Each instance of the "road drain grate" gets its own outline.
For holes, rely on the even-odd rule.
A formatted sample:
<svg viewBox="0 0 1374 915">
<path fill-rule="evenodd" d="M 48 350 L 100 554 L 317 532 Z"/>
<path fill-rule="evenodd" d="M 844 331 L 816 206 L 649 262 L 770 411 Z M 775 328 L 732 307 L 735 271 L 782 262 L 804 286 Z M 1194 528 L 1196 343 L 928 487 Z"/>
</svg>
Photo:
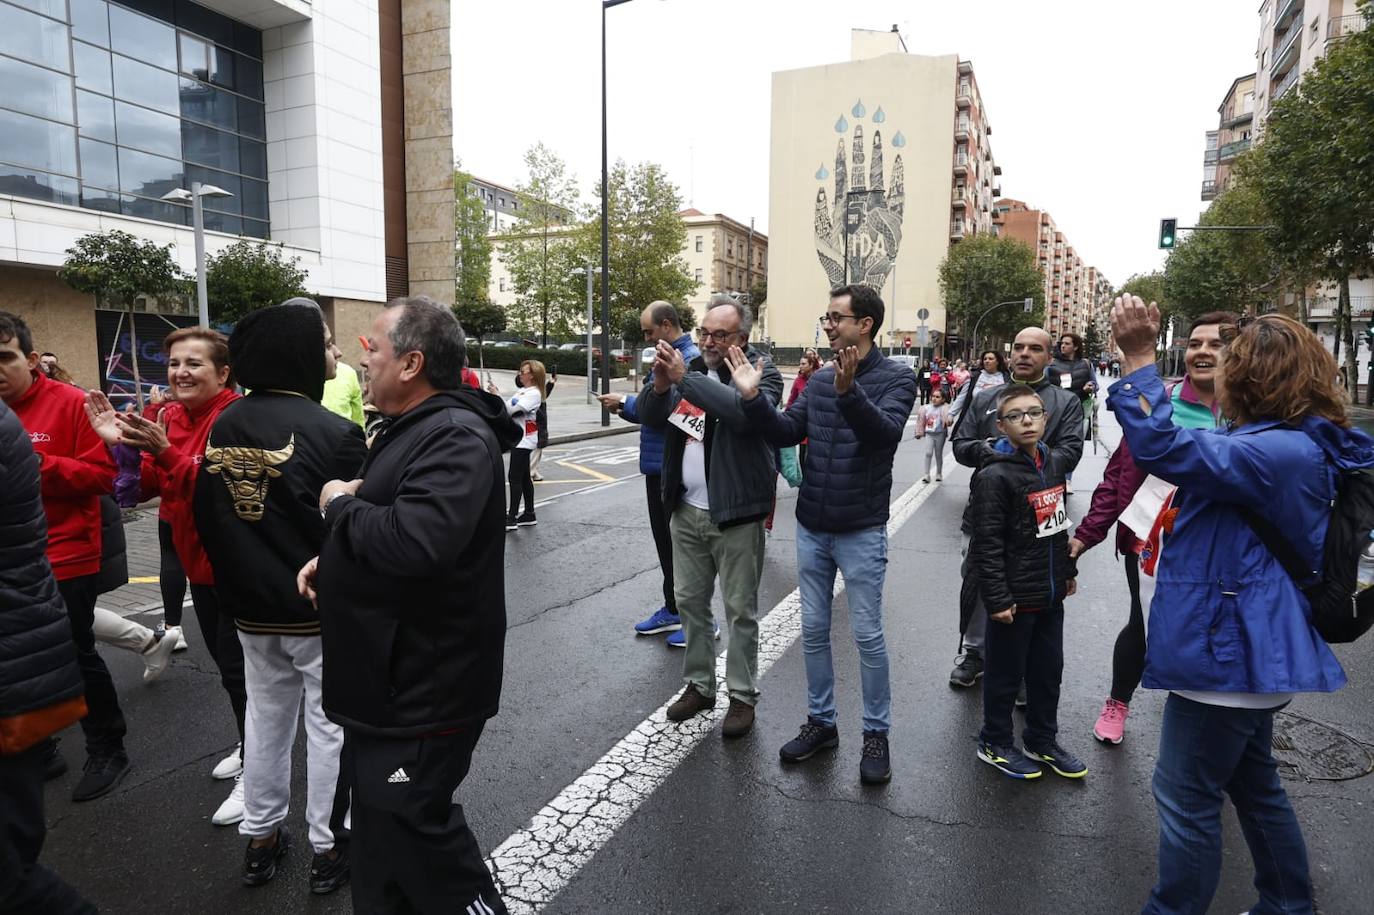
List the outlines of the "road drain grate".
<svg viewBox="0 0 1374 915">
<path fill-rule="evenodd" d="M 1374 772 L 1374 751 L 1336 728 L 1291 712 L 1277 712 L 1274 717 L 1272 745 L 1281 776 L 1289 779 L 1311 781 L 1337 781 L 1358 778 Z"/>
</svg>

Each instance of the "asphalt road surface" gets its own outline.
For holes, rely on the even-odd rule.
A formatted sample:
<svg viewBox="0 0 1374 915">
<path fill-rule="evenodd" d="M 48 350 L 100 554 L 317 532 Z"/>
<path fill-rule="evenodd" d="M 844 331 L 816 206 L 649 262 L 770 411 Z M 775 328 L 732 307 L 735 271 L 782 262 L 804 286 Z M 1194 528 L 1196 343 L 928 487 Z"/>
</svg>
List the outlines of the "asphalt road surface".
<svg viewBox="0 0 1374 915">
<path fill-rule="evenodd" d="M 658 604 L 660 586 L 631 436 L 549 450 L 544 459 L 538 525 L 509 535 L 507 556 L 508 634 L 502 712 L 488 724 L 460 797 L 484 850 L 497 856 L 513 910 L 559 913 L 949 912 L 1122 913 L 1138 911 L 1154 879 L 1157 825 L 1150 785 L 1164 695 L 1142 691 L 1133 704 L 1125 744 L 1103 748 L 1089 734 L 1109 684 L 1111 645 L 1128 609 L 1123 575 L 1108 541 L 1080 560 L 1079 595 L 1069 601 L 1060 738 L 1091 766 L 1086 781 L 1013 782 L 974 759 L 981 696 L 946 685 L 956 648 L 959 526 L 969 475 L 947 455 L 944 483 L 920 485 L 923 443 L 907 442 L 898 454 L 885 600 L 893 695 L 893 781 L 883 788 L 862 787 L 857 772 L 861 737 L 858 668 L 842 596 L 834 620 L 841 745 L 800 767 L 781 767 L 776 752 L 805 719 L 805 675 L 795 633 L 794 491 L 780 488 L 776 528 L 768 543 L 760 608 L 777 608 L 765 647 L 777 657 L 765 676 L 755 731 L 740 741 L 721 741 L 718 724 L 684 729 L 661 724 L 661 708 L 680 688 L 680 657 L 658 637 L 634 638 L 630 626 Z M 80 806 L 67 799 L 81 760 L 79 730 L 66 731 L 62 748 L 75 771 L 48 786 L 49 839 L 42 859 L 109 912 L 348 912 L 348 892 L 320 899 L 308 895 L 302 751 L 297 752 L 295 800 L 288 822 L 299 840 L 273 884 L 253 891 L 238 884 L 245 839 L 208 821 L 230 784 L 210 780 L 209 770 L 235 742 L 228 705 L 192 622 L 190 649 L 159 682 L 144 687 L 136 657 L 103 648 L 122 693 L 134 770 L 114 795 Z M 1374 637 L 1338 650 L 1352 684 L 1334 696 L 1301 696 L 1289 709 L 1280 756 L 1293 764 L 1286 784 L 1305 830 L 1321 912 L 1374 912 L 1369 839 L 1374 833 L 1374 777 L 1352 777 L 1369 768 L 1374 740 Z M 1212 912 L 1237 914 L 1255 902 L 1244 840 L 1227 810 L 1225 868 Z M 1080 465 L 1069 509 L 1079 518 L 1106 461 L 1106 448 Z M 1119 433 L 1104 413 L 1103 438 L 1112 443 Z"/>
</svg>

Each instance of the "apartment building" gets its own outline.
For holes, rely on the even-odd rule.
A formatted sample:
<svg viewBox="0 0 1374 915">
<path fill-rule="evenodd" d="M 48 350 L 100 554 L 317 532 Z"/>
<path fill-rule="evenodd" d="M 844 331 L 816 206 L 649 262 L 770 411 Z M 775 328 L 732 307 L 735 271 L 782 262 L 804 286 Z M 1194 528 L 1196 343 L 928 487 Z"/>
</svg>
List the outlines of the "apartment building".
<svg viewBox="0 0 1374 915">
<path fill-rule="evenodd" d="M 972 63 L 955 55 L 925 56 L 910 54 L 895 27 L 892 31 L 852 30 L 850 60 L 772 74 L 769 231 L 771 235 L 768 333 L 780 346 L 812 345 L 823 339 L 816 316 L 822 312 L 828 289 L 847 282 L 863 282 L 880 290 L 888 309 L 883 343 L 917 335 L 922 325 L 939 336 L 947 329 L 937 268 L 953 244 L 970 235 L 991 231 L 993 202 L 1000 192 L 1000 173 L 991 150 L 991 124 Z"/>
<path fill-rule="evenodd" d="M 687 236 L 682 256 L 688 263 L 688 271 L 698 285 L 688 300 L 696 315 L 699 324 L 711 295 L 721 293 L 733 295 L 750 294 L 756 283 L 768 280 L 768 236 L 756 230 L 753 226 L 719 213 L 706 214 L 692 207 L 680 212 L 686 226 Z M 766 303 L 756 319 L 756 338 L 763 339 L 768 336 L 768 318 Z"/>
<path fill-rule="evenodd" d="M 174 260 L 189 273 L 195 270 L 190 208 L 166 197 L 197 182 L 228 193 L 205 198 L 205 243 L 211 255 L 242 238 L 281 242 L 285 256 L 298 258 L 350 362 L 362 356 L 357 339 L 387 296 L 409 292 L 451 298 L 453 285 L 452 135 L 448 0 L 360 0 L 328 4 L 303 0 L 83 0 L 0 2 L 0 165 L 0 308 L 21 313 L 33 327 L 40 348 L 55 350 L 82 386 L 102 387 L 118 399 L 134 396 L 134 359 L 144 388 L 167 379 L 158 341 L 172 328 L 195 323 L 195 305 L 182 297 L 138 298 L 134 317 L 66 287 L 55 273 L 81 236 L 116 229 L 170 247 Z"/>
<path fill-rule="evenodd" d="M 1208 201 L 1234 184 L 1233 167 L 1237 158 L 1250 148 L 1253 137 L 1253 125 L 1256 95 L 1257 74 L 1252 73 L 1240 77 L 1233 81 L 1218 109 L 1219 122 L 1217 131 L 1208 131 L 1201 199 Z"/>
<path fill-rule="evenodd" d="M 1327 51 L 1332 44 L 1365 27 L 1368 20 L 1359 12 L 1357 0 L 1263 0 L 1259 8 L 1260 25 L 1256 51 L 1257 64 L 1254 132 L 1258 135 L 1274 102 L 1293 89 L 1303 76 Z"/>
<path fill-rule="evenodd" d="M 1046 309 L 1045 328 L 1052 334 L 1074 332 L 1082 334 L 1089 325 L 1097 322 L 1107 303 L 1111 288 L 1110 282 L 1094 267 L 1090 266 L 1067 240 L 1065 234 L 1056 224 L 1048 211 L 1033 208 L 1021 200 L 999 199 L 994 203 L 993 232 L 1020 241 L 1035 250 L 1037 264 L 1043 274 Z"/>
</svg>

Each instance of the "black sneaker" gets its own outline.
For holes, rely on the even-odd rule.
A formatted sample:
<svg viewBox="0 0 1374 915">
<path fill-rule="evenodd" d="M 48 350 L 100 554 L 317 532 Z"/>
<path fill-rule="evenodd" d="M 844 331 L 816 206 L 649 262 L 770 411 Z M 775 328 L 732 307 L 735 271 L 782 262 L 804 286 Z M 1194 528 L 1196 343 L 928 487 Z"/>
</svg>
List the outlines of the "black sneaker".
<svg viewBox="0 0 1374 915">
<path fill-rule="evenodd" d="M 1086 776 L 1088 769 L 1084 763 L 1056 743 L 1034 749 L 1028 746 L 1024 748 L 1025 755 L 1032 760 L 1040 762 L 1048 766 L 1060 776 L 1071 779 L 1080 779 Z"/>
<path fill-rule="evenodd" d="M 949 682 L 951 686 L 967 688 L 973 686 L 983 675 L 983 660 L 980 652 L 976 649 L 966 648 L 964 652 L 957 657 L 956 664 L 950 675 Z"/>
<path fill-rule="evenodd" d="M 861 782 L 865 784 L 885 784 L 891 780 L 889 745 L 886 733 L 864 731 L 860 772 Z"/>
<path fill-rule="evenodd" d="M 290 834 L 286 827 L 280 825 L 276 831 L 276 842 L 271 846 L 253 847 L 251 839 L 245 853 L 242 883 L 247 886 L 254 887 L 265 885 L 273 879 L 278 864 L 290 848 Z"/>
<path fill-rule="evenodd" d="M 517 520 L 515 515 L 508 515 L 506 520 L 505 529 L 508 532 L 517 530 Z"/>
<path fill-rule="evenodd" d="M 1022 681 L 1014 701 L 1014 708 L 1023 710 L 1027 707 L 1028 701 L 1025 683 Z"/>
<path fill-rule="evenodd" d="M 55 737 L 49 737 L 44 742 L 43 752 L 44 774 L 44 781 L 50 781 L 59 777 L 68 771 L 68 764 L 60 752 L 58 746 L 60 739 Z"/>
<path fill-rule="evenodd" d="M 520 515 L 516 520 L 517 526 L 534 526 L 538 523 L 535 515 L 532 510 Z"/>
<path fill-rule="evenodd" d="M 783 762 L 794 763 L 809 759 L 822 749 L 838 747 L 838 731 L 835 725 L 825 725 L 808 716 L 808 721 L 801 726 L 798 736 L 780 748 L 779 755 Z"/>
<path fill-rule="evenodd" d="M 127 774 L 131 767 L 126 752 L 121 751 L 105 752 L 89 756 L 83 768 L 84 773 L 73 790 L 72 801 L 79 802 L 96 799 L 113 791 Z"/>
<path fill-rule="evenodd" d="M 332 859 L 328 853 L 316 853 L 312 860 L 309 879 L 311 892 L 318 895 L 324 895 L 334 891 L 349 882 L 350 876 L 348 847 L 345 842 L 334 846 L 337 853 Z"/>
</svg>

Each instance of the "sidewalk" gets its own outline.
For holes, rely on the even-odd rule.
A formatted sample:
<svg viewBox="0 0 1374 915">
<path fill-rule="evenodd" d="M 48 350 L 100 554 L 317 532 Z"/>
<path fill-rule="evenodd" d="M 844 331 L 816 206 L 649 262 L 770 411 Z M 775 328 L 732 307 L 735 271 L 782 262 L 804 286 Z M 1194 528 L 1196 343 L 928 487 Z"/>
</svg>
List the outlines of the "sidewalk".
<svg viewBox="0 0 1374 915">
<path fill-rule="evenodd" d="M 601 424 L 602 409 L 599 401 L 593 396 L 588 404 L 584 376 L 563 375 L 559 378 L 554 390 L 547 400 L 549 422 L 550 446 L 637 431 L 638 427 L 612 415 L 608 427 Z M 485 386 L 489 377 L 506 394 L 515 390 L 515 371 L 490 369 L 483 372 L 475 366 Z M 611 390 L 615 393 L 633 393 L 639 390 L 639 382 L 623 378 L 612 379 Z"/>
</svg>

